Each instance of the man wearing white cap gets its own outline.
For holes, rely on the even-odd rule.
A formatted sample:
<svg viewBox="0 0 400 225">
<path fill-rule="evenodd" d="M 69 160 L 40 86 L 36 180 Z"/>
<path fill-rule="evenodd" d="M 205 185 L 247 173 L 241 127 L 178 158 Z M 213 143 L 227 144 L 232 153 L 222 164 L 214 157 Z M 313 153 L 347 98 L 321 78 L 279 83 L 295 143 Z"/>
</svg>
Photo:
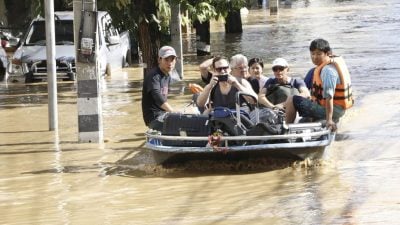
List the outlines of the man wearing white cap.
<svg viewBox="0 0 400 225">
<path fill-rule="evenodd" d="M 288 62 L 283 58 L 276 58 L 272 64 L 272 68 L 275 78 L 269 79 L 265 84 L 259 94 L 259 103 L 269 108 L 279 108 L 283 109 L 284 102 L 285 102 L 288 96 L 295 94 L 299 94 L 305 97 L 309 97 L 310 95 L 309 91 L 306 86 L 306 85 L 302 79 L 294 78 L 288 76 L 289 66 Z"/>
<path fill-rule="evenodd" d="M 164 46 L 159 49 L 158 56 L 158 66 L 149 71 L 144 77 L 142 93 L 142 108 L 143 118 L 146 125 L 150 128 L 156 130 L 161 130 L 163 126 L 163 117 L 165 112 L 171 112 L 174 110 L 171 106 L 167 101 L 168 92 L 169 84 L 171 80 L 170 73 L 175 67 L 177 55 L 175 50 L 170 46 Z"/>
</svg>

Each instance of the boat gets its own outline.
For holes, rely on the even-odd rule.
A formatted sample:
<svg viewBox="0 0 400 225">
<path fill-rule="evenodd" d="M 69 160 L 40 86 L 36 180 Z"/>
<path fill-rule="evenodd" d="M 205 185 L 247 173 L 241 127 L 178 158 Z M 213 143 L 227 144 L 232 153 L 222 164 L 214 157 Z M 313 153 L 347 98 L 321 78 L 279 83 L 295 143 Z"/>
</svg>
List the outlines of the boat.
<svg viewBox="0 0 400 225">
<path fill-rule="evenodd" d="M 243 93 L 237 93 L 236 109 L 232 110 L 225 108 L 217 107 L 208 115 L 204 115 L 177 113 L 166 113 L 164 119 L 164 126 L 162 131 L 148 130 L 145 134 L 146 140 L 145 147 L 153 151 L 154 153 L 171 155 L 178 154 L 200 154 L 204 153 L 211 154 L 215 154 L 250 153 L 254 152 L 263 153 L 269 155 L 290 156 L 302 159 L 308 158 L 313 159 L 324 157 L 326 148 L 331 144 L 335 137 L 335 133 L 326 128 L 324 121 L 312 122 L 303 122 L 291 124 L 285 124 L 283 116 L 278 117 L 278 122 L 271 123 L 264 120 L 260 120 L 260 110 L 257 104 L 246 104 L 250 109 L 252 116 L 242 110 L 242 106 L 240 103 L 241 96 L 247 96 Z"/>
</svg>

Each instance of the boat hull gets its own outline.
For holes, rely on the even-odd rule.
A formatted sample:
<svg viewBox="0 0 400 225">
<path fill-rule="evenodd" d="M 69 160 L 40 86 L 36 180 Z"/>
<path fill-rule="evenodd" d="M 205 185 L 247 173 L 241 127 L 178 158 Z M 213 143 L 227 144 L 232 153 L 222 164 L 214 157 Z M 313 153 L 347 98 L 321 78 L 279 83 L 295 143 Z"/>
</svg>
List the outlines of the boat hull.
<svg viewBox="0 0 400 225">
<path fill-rule="evenodd" d="M 171 157 L 188 158 L 205 158 L 212 158 L 213 156 L 217 156 L 217 158 L 232 157 L 232 155 L 241 157 L 252 156 L 261 156 L 286 157 L 302 159 L 310 158 L 311 159 L 323 158 L 328 147 L 334 139 L 335 135 L 329 132 L 317 138 L 322 140 L 308 140 L 304 137 L 295 137 L 288 135 L 281 135 L 280 139 L 274 138 L 281 141 L 284 140 L 284 143 L 271 143 L 247 145 L 243 139 L 249 138 L 250 139 L 257 139 L 257 137 L 250 137 L 246 136 L 240 137 L 224 137 L 230 141 L 234 140 L 238 141 L 242 141 L 242 145 L 212 147 L 208 145 L 203 147 L 181 146 L 167 146 L 162 144 L 162 140 L 158 139 L 153 136 L 147 140 L 145 147 L 155 152 L 158 158 L 164 158 L 166 159 Z M 259 137 L 259 140 L 268 139 L 268 137 Z M 196 140 L 201 140 L 203 139 L 197 136 Z M 161 134 L 158 138 L 163 138 Z M 281 138 L 286 137 L 286 140 Z M 176 137 L 174 138 L 178 139 L 180 138 Z"/>
</svg>

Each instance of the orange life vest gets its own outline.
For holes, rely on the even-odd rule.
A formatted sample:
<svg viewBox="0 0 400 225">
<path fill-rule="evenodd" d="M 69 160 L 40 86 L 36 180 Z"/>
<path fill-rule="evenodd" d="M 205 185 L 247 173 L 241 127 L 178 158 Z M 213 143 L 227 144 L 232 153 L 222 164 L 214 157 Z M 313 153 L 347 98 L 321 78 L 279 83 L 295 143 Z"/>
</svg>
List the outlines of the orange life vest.
<svg viewBox="0 0 400 225">
<path fill-rule="evenodd" d="M 350 108 L 354 104 L 354 100 L 352 95 L 351 80 L 349 72 L 347 67 L 342 57 L 338 56 L 332 56 L 328 62 L 322 64 L 315 68 L 313 76 L 313 83 L 311 93 L 312 100 L 315 101 L 322 106 L 325 106 L 326 102 L 322 94 L 323 92 L 321 76 L 321 71 L 323 67 L 329 64 L 333 64 L 338 72 L 340 80 L 340 84 L 336 84 L 333 100 L 333 104 L 341 106 L 344 110 Z"/>
</svg>

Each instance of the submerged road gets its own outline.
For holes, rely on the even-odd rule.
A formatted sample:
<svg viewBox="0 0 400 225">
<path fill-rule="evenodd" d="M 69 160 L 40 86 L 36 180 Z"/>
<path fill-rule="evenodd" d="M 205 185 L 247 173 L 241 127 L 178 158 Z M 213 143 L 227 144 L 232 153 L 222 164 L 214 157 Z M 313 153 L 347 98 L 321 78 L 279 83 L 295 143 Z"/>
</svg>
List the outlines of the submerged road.
<svg viewBox="0 0 400 225">
<path fill-rule="evenodd" d="M 127 68 L 102 81 L 103 112 L 105 144 L 78 144 L 76 83 L 62 82 L 58 83 L 59 117 L 59 134 L 48 131 L 46 83 L 25 84 L 19 83 L 0 84 L 0 224 L 230 224 L 397 224 L 400 218 L 400 204 L 398 175 L 400 171 L 400 140 L 400 83 L 398 62 L 400 58 L 400 3 L 394 0 L 382 2 L 367 0 L 341 1 L 318 0 L 314 1 L 293 1 L 292 8 L 282 8 L 277 16 L 271 18 L 267 10 L 251 10 L 248 15 L 243 17 L 244 31 L 242 35 L 224 35 L 222 23 L 212 23 L 212 53 L 230 56 L 240 52 L 250 57 L 262 57 L 266 63 L 265 75 L 272 76 L 270 64 L 275 57 L 285 57 L 290 63 L 292 76 L 303 76 L 311 65 L 307 48 L 310 41 L 319 36 L 329 40 L 335 52 L 346 59 L 352 75 L 357 104 L 342 119 L 337 139 L 329 148 L 329 158 L 316 162 L 308 162 L 263 158 L 233 161 L 202 160 L 163 166 L 155 165 L 152 154 L 143 148 L 145 128 L 140 110 L 142 73 L 136 68 Z M 174 85 L 170 101 L 179 108 L 185 105 L 192 99 L 188 91 L 181 88 L 190 82 L 200 82 L 197 64 L 204 59 L 195 57 L 194 37 L 185 41 L 185 81 Z"/>
</svg>

